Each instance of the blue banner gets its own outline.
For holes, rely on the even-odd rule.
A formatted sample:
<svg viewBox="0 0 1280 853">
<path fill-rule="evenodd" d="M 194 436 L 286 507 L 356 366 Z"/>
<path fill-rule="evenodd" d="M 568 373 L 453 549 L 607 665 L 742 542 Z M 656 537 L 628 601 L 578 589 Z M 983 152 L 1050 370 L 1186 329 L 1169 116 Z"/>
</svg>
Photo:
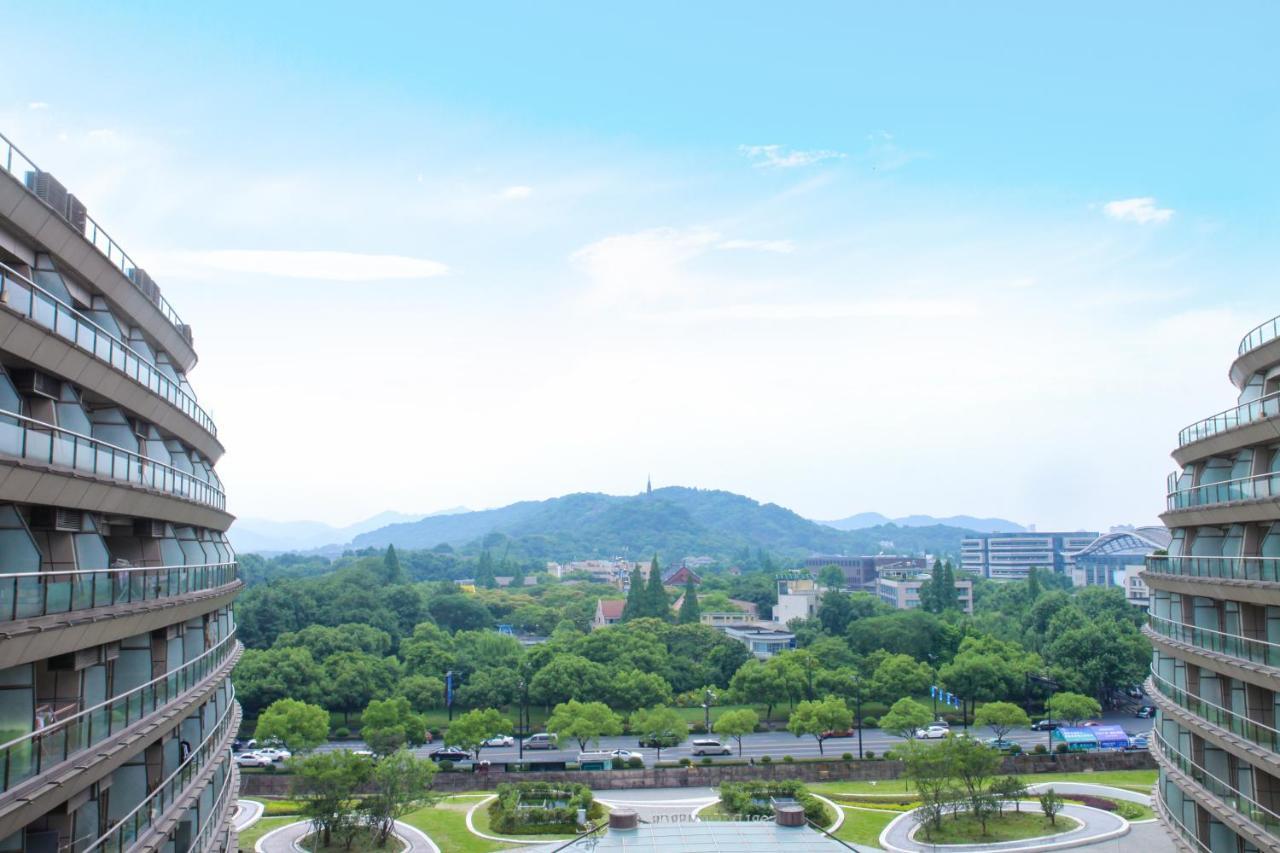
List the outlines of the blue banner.
<svg viewBox="0 0 1280 853">
<path fill-rule="evenodd" d="M 453 700 L 453 674 L 451 671 L 446 674 L 446 706 L 451 707 Z"/>
</svg>

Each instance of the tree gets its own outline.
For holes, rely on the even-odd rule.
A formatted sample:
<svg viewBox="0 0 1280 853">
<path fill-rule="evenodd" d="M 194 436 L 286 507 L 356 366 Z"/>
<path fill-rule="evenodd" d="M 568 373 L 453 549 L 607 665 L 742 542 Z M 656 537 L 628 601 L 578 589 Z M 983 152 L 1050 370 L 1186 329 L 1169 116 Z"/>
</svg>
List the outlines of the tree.
<svg viewBox="0 0 1280 853">
<path fill-rule="evenodd" d="M 922 804 L 916 812 L 915 820 L 925 829 L 926 838 L 930 837 L 933 830 L 940 828 L 944 811 L 955 795 L 952 783 L 953 775 L 949 758 L 944 751 L 911 740 L 899 750 L 904 762 L 904 777 L 916 786 Z"/>
<path fill-rule="evenodd" d="M 989 726 L 998 739 L 1002 740 L 1014 728 L 1029 726 L 1031 722 L 1024 710 L 1016 704 L 1003 701 L 985 703 L 977 712 L 974 719 L 975 726 Z"/>
<path fill-rule="evenodd" d="M 688 726 L 676 710 L 660 705 L 651 708 L 638 710 L 632 713 L 629 719 L 629 725 L 631 733 L 638 736 L 639 740 L 646 744 L 651 744 L 657 751 L 657 760 L 661 761 L 661 749 L 674 747 L 687 740 Z"/>
<path fill-rule="evenodd" d="M 943 753 L 966 796 L 972 815 L 980 821 L 984 836 L 986 832 L 986 823 L 991 807 L 989 789 L 992 780 L 1001 764 L 1002 758 L 998 751 L 972 738 L 947 737 L 939 748 Z"/>
<path fill-rule="evenodd" d="M 949 560 L 943 563 L 942 585 L 935 591 L 936 599 L 940 606 L 940 612 L 960 609 L 958 590 L 955 585 L 956 580 L 954 568 Z"/>
<path fill-rule="evenodd" d="M 906 655 L 888 655 L 876 666 L 871 679 L 870 691 L 874 697 L 884 702 L 893 702 L 900 698 L 923 695 L 933 682 L 933 672 L 927 663 L 918 662 Z"/>
<path fill-rule="evenodd" d="M 333 834 L 342 836 L 355 827 L 353 816 L 356 792 L 370 780 L 374 763 L 366 756 L 357 755 L 348 750 L 334 750 L 292 759 L 290 765 L 293 772 L 292 794 L 300 803 L 301 813 L 311 821 L 314 831 L 322 836 L 322 846 L 331 846 Z"/>
<path fill-rule="evenodd" d="M 1038 798 L 1044 815 L 1050 819 L 1051 824 L 1056 825 L 1056 815 L 1061 812 L 1065 804 L 1061 797 L 1056 792 L 1052 787 L 1040 794 Z"/>
<path fill-rule="evenodd" d="M 1069 691 L 1064 691 L 1053 694 L 1048 703 L 1049 712 L 1051 717 L 1072 725 L 1078 725 L 1081 721 L 1099 716 L 1101 712 L 1100 704 L 1093 698 Z"/>
<path fill-rule="evenodd" d="M 632 669 L 615 671 L 608 681 L 604 697 L 611 707 L 624 710 L 632 710 L 648 706 L 665 704 L 671 700 L 672 690 L 666 680 L 656 673 Z"/>
<path fill-rule="evenodd" d="M 754 732 L 759 720 L 757 713 L 748 708 L 727 711 L 721 714 L 713 725 L 713 731 L 720 736 L 733 738 L 737 743 L 740 758 L 743 750 L 743 736 Z"/>
<path fill-rule="evenodd" d="M 266 650 L 249 649 L 245 651 L 233 674 L 238 699 L 248 714 L 257 714 L 277 700 L 290 698 L 315 704 L 323 703 L 327 697 L 327 677 L 325 671 L 305 648 L 274 649 Z"/>
<path fill-rule="evenodd" d="M 699 624 L 701 615 L 699 603 L 691 576 L 686 580 L 683 599 L 677 620 L 679 624 Z"/>
<path fill-rule="evenodd" d="M 432 785 L 438 768 L 431 760 L 417 758 L 407 750 L 401 749 L 375 763 L 371 773 L 370 788 L 361 801 L 361 810 L 374 832 L 379 846 L 385 846 L 397 820 L 406 814 L 430 803 Z"/>
<path fill-rule="evenodd" d="M 361 736 L 376 755 L 388 755 L 407 745 L 418 745 L 426 740 L 427 725 L 425 717 L 412 713 L 409 700 L 401 695 L 382 700 L 371 700 L 363 711 L 361 718 Z"/>
<path fill-rule="evenodd" d="M 832 564 L 824 565 L 819 571 L 818 576 L 818 584 L 823 587 L 829 590 L 839 590 L 843 588 L 845 584 L 845 578 L 843 570 L 839 566 Z"/>
<path fill-rule="evenodd" d="M 530 694 L 534 701 L 547 707 L 572 700 L 592 700 L 602 695 L 607 688 L 611 675 L 603 665 L 574 654 L 559 654 L 535 673 L 529 683 Z"/>
<path fill-rule="evenodd" d="M 395 658 L 380 658 L 357 652 L 342 652 L 329 657 L 323 664 L 328 677 L 328 706 L 343 713 L 345 722 L 349 722 L 349 713 L 361 709 L 376 697 L 390 695 L 399 676 L 399 665 Z"/>
<path fill-rule="evenodd" d="M 442 679 L 414 674 L 401 679 L 397 687 L 397 695 L 402 696 L 408 700 L 413 711 L 420 713 L 442 707 L 444 702 L 445 685 Z"/>
<path fill-rule="evenodd" d="M 259 715 L 254 735 L 260 742 L 274 738 L 282 741 L 292 752 L 306 752 L 327 741 L 329 727 L 329 714 L 321 707 L 292 699 L 281 699 L 274 702 Z"/>
<path fill-rule="evenodd" d="M 1011 802 L 1015 805 L 1015 810 L 1020 812 L 1020 801 L 1027 795 L 1027 786 L 1018 776 L 1007 776 L 997 780 L 991 784 L 990 790 L 993 795 L 997 797 L 1000 803 Z"/>
<path fill-rule="evenodd" d="M 629 580 L 628 592 L 621 620 L 626 621 L 646 615 L 647 611 L 643 578 L 639 565 L 635 565 L 630 573 Z"/>
<path fill-rule="evenodd" d="M 442 628 L 453 631 L 466 630 L 491 630 L 495 624 L 492 614 L 481 602 L 470 596 L 457 593 L 432 597 L 428 600 L 426 609 L 431 618 Z"/>
<path fill-rule="evenodd" d="M 833 588 L 824 592 L 819 601 L 817 615 L 824 632 L 835 637 L 842 637 L 848 629 L 849 624 L 856 618 L 855 607 L 851 596 L 837 588 Z"/>
<path fill-rule="evenodd" d="M 415 626 L 412 635 L 402 640 L 399 647 L 399 656 L 409 672 L 428 677 L 439 677 L 454 666 L 453 642 L 452 637 L 438 625 L 432 622 L 424 622 Z"/>
<path fill-rule="evenodd" d="M 475 581 L 476 586 L 481 588 L 492 589 L 497 587 L 496 577 L 492 557 L 487 549 L 484 549 L 478 558 Z"/>
<path fill-rule="evenodd" d="M 581 751 L 585 751 L 588 742 L 598 742 L 600 737 L 620 735 L 622 731 L 622 719 L 602 702 L 581 702 L 572 700 L 556 706 L 546 724 L 546 731 L 556 734 L 558 738 L 570 738 L 577 741 Z"/>
<path fill-rule="evenodd" d="M 786 700 L 788 695 L 786 683 L 780 669 L 768 667 L 763 661 L 753 658 L 744 663 L 734 674 L 730 683 L 730 689 L 740 702 L 758 702 L 766 705 L 766 720 L 771 719 L 774 706 L 778 703 Z"/>
<path fill-rule="evenodd" d="M 485 741 L 498 736 L 508 734 L 515 730 L 512 721 L 495 709 L 489 708 L 471 710 L 455 719 L 449 726 L 445 736 L 447 741 L 453 746 L 473 753 L 478 761 Z"/>
<path fill-rule="evenodd" d="M 516 590 L 522 590 L 525 585 L 526 575 L 525 570 L 522 564 L 517 563 L 514 568 L 509 587 Z"/>
<path fill-rule="evenodd" d="M 459 704 L 469 708 L 500 707 L 512 704 L 519 698 L 519 669 L 512 667 L 487 667 L 474 672 L 468 677 L 466 682 L 458 691 L 457 700 Z"/>
<path fill-rule="evenodd" d="M 798 704 L 791 714 L 787 726 L 788 730 L 797 736 L 810 735 L 816 738 L 822 755 L 827 732 L 850 730 L 852 723 L 852 714 L 842 700 L 833 696 L 829 696 L 822 700 L 805 701 Z"/>
<path fill-rule="evenodd" d="M 942 588 L 944 581 L 944 569 L 941 559 L 935 559 L 930 576 L 922 584 L 918 594 L 920 602 L 920 609 L 932 613 L 940 613 L 943 609 L 943 597 Z"/>
<path fill-rule="evenodd" d="M 652 560 L 645 595 L 646 606 L 644 614 L 667 622 L 671 619 L 669 598 L 662 582 L 662 574 L 655 554 Z"/>
<path fill-rule="evenodd" d="M 893 704 L 887 713 L 880 718 L 879 723 L 881 729 L 909 740 L 914 739 L 916 731 L 928 725 L 933 721 L 932 713 L 928 707 L 921 703 L 909 698 L 902 698 Z"/>
<path fill-rule="evenodd" d="M 403 583 L 406 579 L 393 544 L 388 546 L 384 556 L 384 579 L 387 584 L 396 584 Z"/>
</svg>

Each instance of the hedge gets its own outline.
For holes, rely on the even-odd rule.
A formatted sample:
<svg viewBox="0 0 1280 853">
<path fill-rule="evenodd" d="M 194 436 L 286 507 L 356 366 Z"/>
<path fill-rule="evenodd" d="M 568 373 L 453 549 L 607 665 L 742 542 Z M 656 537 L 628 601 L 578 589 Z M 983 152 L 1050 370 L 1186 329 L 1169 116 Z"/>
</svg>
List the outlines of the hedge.
<svg viewBox="0 0 1280 853">
<path fill-rule="evenodd" d="M 569 783 L 556 785 L 540 782 L 501 783 L 497 789 L 497 796 L 488 809 L 491 827 L 498 832 L 528 835 L 574 833 L 578 830 L 577 815 L 579 809 L 585 809 L 589 820 L 597 820 L 605 815 L 604 807 L 596 802 L 589 787 L 583 784 Z M 565 800 L 564 806 L 548 808 L 519 808 L 521 800 Z"/>
<path fill-rule="evenodd" d="M 822 802 L 812 795 L 802 783 L 794 780 L 781 780 L 734 783 L 726 782 L 720 784 L 719 789 L 720 800 L 726 812 L 746 818 L 768 818 L 773 816 L 773 806 L 768 801 L 772 798 L 795 799 L 803 808 L 807 819 L 821 826 L 829 826 L 834 819 Z"/>
</svg>

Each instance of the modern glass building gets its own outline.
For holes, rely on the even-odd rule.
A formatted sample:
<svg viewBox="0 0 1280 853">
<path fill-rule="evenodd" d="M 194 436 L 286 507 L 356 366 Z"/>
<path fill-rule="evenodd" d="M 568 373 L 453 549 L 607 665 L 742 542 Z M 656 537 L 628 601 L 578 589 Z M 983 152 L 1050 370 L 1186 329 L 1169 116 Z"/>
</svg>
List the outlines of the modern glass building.
<svg viewBox="0 0 1280 853">
<path fill-rule="evenodd" d="M 1156 807 L 1180 849 L 1218 853 L 1280 850 L 1280 321 L 1278 317 L 1246 335 L 1228 374 L 1238 391 L 1237 406 L 1182 429 L 1173 457 L 1182 468 L 1170 477 L 1166 511 L 1161 518 L 1172 533 L 1167 555 L 1150 556 L 1145 577 L 1151 593 L 1147 634 L 1155 645 L 1148 692 L 1159 710 L 1150 747 L 1160 767 Z"/>
<path fill-rule="evenodd" d="M 1118 529 L 1102 535 L 1073 556 L 1071 573 L 1074 586 L 1108 586 L 1122 589 L 1128 602 L 1136 607 L 1146 609 L 1149 605 L 1149 590 L 1143 577 L 1147 557 L 1155 552 L 1166 550 L 1170 542 L 1170 533 L 1165 527 L 1141 527 L 1134 529 Z"/>
<path fill-rule="evenodd" d="M 198 402 L 186 375 L 197 363 L 191 333 L 151 279 L 90 216 L 83 203 L 0 135 L 0 527 L 0 853 L 228 850 L 237 845 L 230 823 L 238 783 L 229 747 L 241 717 L 228 676 L 240 653 L 231 606 L 241 585 L 225 532 L 232 520 L 214 466 L 224 452 L 212 420 Z"/>
<path fill-rule="evenodd" d="M 1061 574 L 1070 570 L 1072 556 L 1098 538 L 1098 532 L 1042 532 L 1030 531 L 1021 533 L 1001 533 L 981 534 L 964 538 L 961 544 L 961 569 L 972 574 L 996 580 L 1025 580 L 1033 567 Z"/>
</svg>

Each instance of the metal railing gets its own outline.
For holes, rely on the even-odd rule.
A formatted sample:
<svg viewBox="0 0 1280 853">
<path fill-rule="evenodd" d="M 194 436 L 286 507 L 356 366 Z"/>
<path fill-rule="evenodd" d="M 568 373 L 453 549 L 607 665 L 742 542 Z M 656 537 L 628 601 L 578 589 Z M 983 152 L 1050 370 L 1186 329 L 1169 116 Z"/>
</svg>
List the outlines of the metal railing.
<svg viewBox="0 0 1280 853">
<path fill-rule="evenodd" d="M 212 419 L 191 395 L 150 360 L 79 311 L 4 263 L 0 263 L 0 306 L 27 318 L 62 337 L 128 376 L 171 403 L 216 438 L 217 430 Z"/>
<path fill-rule="evenodd" d="M 58 765 L 80 752 L 90 748 L 144 718 L 159 711 L 192 689 L 224 663 L 237 646 L 234 629 L 221 642 L 184 665 L 124 693 L 31 732 L 27 732 L 0 745 L 0 793 L 5 791 Z"/>
<path fill-rule="evenodd" d="M 1166 825 L 1176 829 L 1182 837 L 1183 841 L 1202 853 L 1215 853 L 1209 847 L 1199 840 L 1198 836 L 1170 809 L 1164 798 L 1163 786 L 1158 785 L 1155 798 L 1156 810 L 1159 815 Z"/>
<path fill-rule="evenodd" d="M 219 509 L 225 509 L 225 494 L 221 488 L 194 475 L 124 448 L 5 410 L 0 409 L 0 455 L 31 461 L 125 482 Z"/>
<path fill-rule="evenodd" d="M 199 832 L 187 849 L 188 853 L 192 851 L 205 851 L 214 849 L 208 837 L 221 829 L 226 831 L 229 827 L 226 820 L 213 820 L 216 815 L 223 814 L 229 795 L 239 791 L 238 772 L 234 760 L 229 760 L 221 791 L 216 799 L 207 816 L 201 815 L 201 827 Z"/>
<path fill-rule="evenodd" d="M 189 329 L 157 288 L 153 295 L 139 285 L 137 278 L 138 267 L 127 254 L 92 217 L 86 214 L 82 234 L 111 264 L 121 271 L 148 300 L 154 304 L 165 318 L 179 333 L 182 338 L 190 343 Z M 0 134 L 0 144 L 3 148 L 2 160 L 5 170 L 30 192 L 27 186 L 27 173 L 40 173 L 39 167 L 16 147 L 8 138 Z M 66 219 L 64 211 L 54 211 L 62 215 Z M 79 227 L 68 220 L 73 229 Z"/>
<path fill-rule="evenodd" d="M 31 572 L 0 574 L 0 622 L 137 602 L 171 598 L 223 586 L 234 582 L 238 577 L 237 563 L 233 561 L 207 564 Z"/>
<path fill-rule="evenodd" d="M 1145 569 L 1151 573 L 1223 579 L 1280 582 L 1280 557 L 1263 557 L 1259 556 L 1237 557 L 1207 556 L 1148 556 Z"/>
<path fill-rule="evenodd" d="M 1199 649 L 1215 652 L 1256 663 L 1280 668 L 1280 645 L 1175 621 L 1149 614 L 1149 625 L 1153 631 L 1161 635 L 1193 646 Z"/>
<path fill-rule="evenodd" d="M 1270 726 L 1255 721 L 1199 697 L 1194 696 L 1159 676 L 1153 668 L 1151 674 L 1153 684 L 1161 694 L 1185 710 L 1242 738 L 1272 751 L 1280 749 L 1280 732 Z"/>
<path fill-rule="evenodd" d="M 1280 393 L 1274 393 L 1245 403 L 1216 414 L 1190 425 L 1179 432 L 1178 439 L 1179 447 L 1267 418 L 1280 415 Z"/>
<path fill-rule="evenodd" d="M 1247 819 L 1264 828 L 1274 835 L 1280 827 L 1280 816 L 1222 780 L 1175 748 L 1158 732 L 1153 731 L 1157 754 Z"/>
<path fill-rule="evenodd" d="M 1280 336 L 1280 315 L 1261 324 L 1248 332 L 1241 341 L 1238 350 L 1240 356 Z"/>
<path fill-rule="evenodd" d="M 1167 510 L 1178 510 L 1244 501 L 1280 498 L 1280 473 L 1266 473 L 1254 476 L 1205 484 L 1184 489 L 1171 489 L 1167 497 Z"/>
<path fill-rule="evenodd" d="M 227 705 L 213 730 L 173 773 L 160 783 L 155 790 L 104 834 L 84 849 L 83 853 L 100 850 L 104 853 L 124 853 L 157 821 L 183 797 L 204 768 L 212 761 L 226 758 L 229 767 L 223 779 L 223 793 L 228 788 L 231 777 L 229 751 L 220 749 L 229 729 L 229 725 L 236 711 L 233 686 L 229 686 L 229 695 Z M 218 811 L 217 804 L 221 799 L 221 792 L 210 811 L 210 818 Z"/>
</svg>

